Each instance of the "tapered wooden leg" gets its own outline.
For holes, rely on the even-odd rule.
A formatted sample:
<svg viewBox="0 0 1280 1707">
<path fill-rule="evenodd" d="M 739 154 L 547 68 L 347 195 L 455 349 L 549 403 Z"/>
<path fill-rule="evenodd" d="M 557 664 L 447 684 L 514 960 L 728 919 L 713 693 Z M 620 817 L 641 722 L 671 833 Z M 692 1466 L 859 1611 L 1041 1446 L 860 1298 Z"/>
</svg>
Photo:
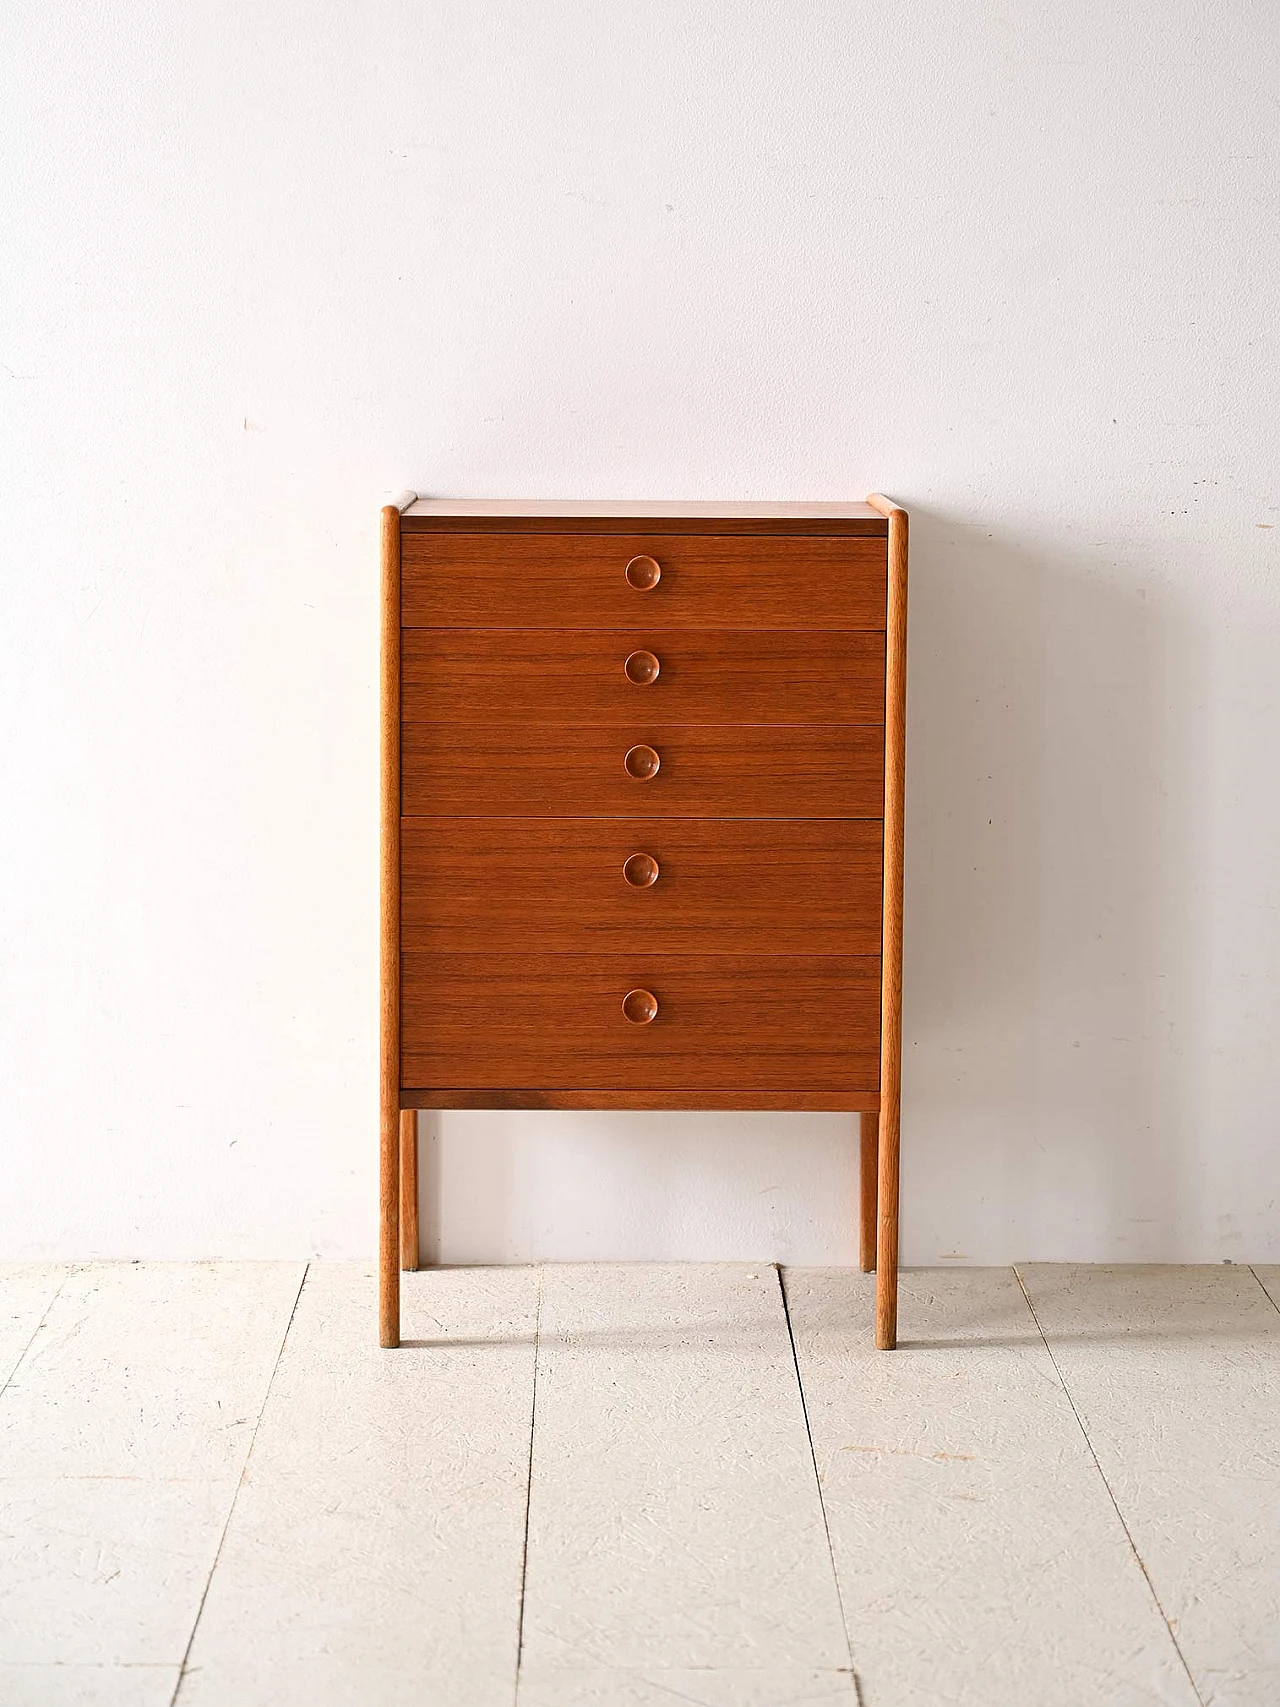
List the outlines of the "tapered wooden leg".
<svg viewBox="0 0 1280 1707">
<path fill-rule="evenodd" d="M 884 840 L 883 845 L 883 924 L 881 950 L 881 1039 L 876 1282 L 876 1347 L 894 1350 L 897 1337 L 900 1087 L 902 1051 L 901 1024 L 903 913 L 908 520 L 906 512 L 879 494 L 871 494 L 867 502 L 888 520 L 887 565 Z"/>
<path fill-rule="evenodd" d="M 380 1199 L 379 1228 L 379 1336 L 382 1347 L 393 1348 L 400 1344 L 401 1065 L 400 1060 L 400 659 L 401 637 L 400 582 L 400 514 L 397 506 L 385 506 L 381 518 L 382 588 L 381 637 L 381 832 L 380 855 Z"/>
<path fill-rule="evenodd" d="M 883 1350 L 895 1349 L 897 1342 L 899 1163 L 899 1113 L 897 1096 L 892 1096 L 881 1109 L 879 1131 L 876 1289 L 876 1347 Z"/>
<path fill-rule="evenodd" d="M 400 1266 L 403 1271 L 416 1271 L 420 1264 L 418 1206 L 418 1116 L 416 1110 L 403 1110 L 400 1116 Z"/>
<path fill-rule="evenodd" d="M 876 1263 L 878 1178 L 878 1140 L 879 1114 L 863 1112 L 861 1116 L 860 1197 L 860 1223 L 859 1227 L 860 1263 L 863 1272 L 874 1271 Z"/>
<path fill-rule="evenodd" d="M 401 1121 L 396 1099 L 390 1099 L 384 1092 L 381 1122 L 380 1167 L 379 1291 L 379 1329 L 381 1346 L 392 1349 L 400 1344 L 400 1214 L 400 1141 Z"/>
</svg>

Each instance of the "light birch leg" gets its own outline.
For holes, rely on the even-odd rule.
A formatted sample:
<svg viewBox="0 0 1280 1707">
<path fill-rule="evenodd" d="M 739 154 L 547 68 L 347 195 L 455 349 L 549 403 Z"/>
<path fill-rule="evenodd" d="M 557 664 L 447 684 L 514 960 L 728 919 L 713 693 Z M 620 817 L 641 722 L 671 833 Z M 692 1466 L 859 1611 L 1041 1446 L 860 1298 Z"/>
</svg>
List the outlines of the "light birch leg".
<svg viewBox="0 0 1280 1707">
<path fill-rule="evenodd" d="M 878 1181 L 878 1140 L 879 1114 L 863 1112 L 860 1117 L 860 1212 L 859 1229 L 860 1265 L 863 1272 L 872 1272 L 876 1265 Z"/>
<path fill-rule="evenodd" d="M 400 1116 L 400 1264 L 402 1271 L 416 1271 L 420 1265 L 418 1186 L 418 1115 L 416 1110 L 402 1110 Z"/>
<path fill-rule="evenodd" d="M 400 517 L 398 507 L 388 506 L 382 510 L 381 759 L 380 1083 L 379 1334 L 382 1347 L 393 1348 L 400 1344 L 400 972 Z"/>
<path fill-rule="evenodd" d="M 908 529 L 907 513 L 879 494 L 871 494 L 867 502 L 888 519 L 887 570 L 885 740 L 885 806 L 884 810 L 880 1113 L 879 1125 L 876 1347 L 893 1350 L 897 1342 L 898 1240 L 902 961 Z"/>
<path fill-rule="evenodd" d="M 880 1117 L 879 1145 L 876 1289 L 876 1347 L 882 1350 L 895 1350 L 897 1339 L 898 1264 L 899 1134 L 898 1100 L 896 1095 L 883 1101 Z"/>
<path fill-rule="evenodd" d="M 396 1348 L 400 1343 L 399 1199 L 400 1195 L 400 1112 L 397 1106 L 398 1095 L 390 1100 L 384 1090 L 381 1126 L 379 1277 L 379 1343 L 385 1348 Z"/>
</svg>

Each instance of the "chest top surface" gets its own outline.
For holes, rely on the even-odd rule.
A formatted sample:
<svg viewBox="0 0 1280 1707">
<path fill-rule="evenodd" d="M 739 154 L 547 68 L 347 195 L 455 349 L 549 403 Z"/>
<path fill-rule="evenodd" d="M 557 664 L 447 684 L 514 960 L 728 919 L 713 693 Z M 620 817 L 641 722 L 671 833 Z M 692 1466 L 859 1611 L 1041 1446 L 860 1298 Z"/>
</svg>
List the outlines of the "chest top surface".
<svg viewBox="0 0 1280 1707">
<path fill-rule="evenodd" d="M 402 511 L 401 526 L 404 531 L 623 532 L 821 534 L 885 537 L 888 526 L 886 519 L 865 503 L 794 502 L 696 502 L 640 500 L 535 500 L 419 498 Z"/>
</svg>

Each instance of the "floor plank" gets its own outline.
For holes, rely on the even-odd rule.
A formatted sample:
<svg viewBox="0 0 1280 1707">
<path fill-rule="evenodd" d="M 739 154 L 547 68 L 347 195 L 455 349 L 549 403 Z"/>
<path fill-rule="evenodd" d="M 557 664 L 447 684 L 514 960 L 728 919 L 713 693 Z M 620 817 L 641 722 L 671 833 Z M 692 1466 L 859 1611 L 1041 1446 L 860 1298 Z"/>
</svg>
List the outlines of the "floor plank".
<svg viewBox="0 0 1280 1707">
<path fill-rule="evenodd" d="M 9 1381 L 38 1328 L 43 1317 L 70 1272 L 68 1264 L 0 1263 L 0 1390 Z"/>
<path fill-rule="evenodd" d="M 7 1476 L 143 1477 L 212 1480 L 238 1479 L 305 1269 L 299 1263 L 102 1263 L 76 1269 L 60 1291 L 0 1405 L 0 1460 Z"/>
<path fill-rule="evenodd" d="M 224 1263 L 220 1264 L 107 1264 L 76 1269 L 58 1293 L 0 1401 L 0 1664 L 74 1666 L 84 1675 L 58 1680 L 69 1688 L 109 1690 L 126 1681 L 92 1667 L 177 1667 L 181 1661 L 303 1272 L 299 1264 Z"/>
<path fill-rule="evenodd" d="M 661 1668 L 620 1670 L 609 1667 L 579 1668 L 537 1664 L 521 1667 L 520 1707 L 672 1707 L 692 1703 L 696 1707 L 860 1707 L 849 1669 L 827 1670 L 797 1667 L 771 1668 Z"/>
<path fill-rule="evenodd" d="M 179 1672 L 178 1666 L 136 1666 L 56 1664 L 22 1665 L 0 1663 L 0 1701 L 7 1707 L 170 1707 Z"/>
<path fill-rule="evenodd" d="M 524 1615 L 520 1702 L 637 1702 L 673 1698 L 660 1680 L 678 1677 L 693 1701 L 855 1700 L 840 1611 L 776 1271 L 767 1266 L 719 1265 L 550 1266 L 544 1272 Z"/>
<path fill-rule="evenodd" d="M 886 1355 L 871 1348 L 873 1278 L 848 1270 L 788 1269 L 784 1281 L 863 1707 L 1081 1707 L 1195 1707 L 1195 1698 L 1012 1271 L 976 1269 L 902 1274 L 900 1351 Z"/>
<path fill-rule="evenodd" d="M 0 1701 L 7 1707 L 168 1707 L 205 1583 L 210 1589 L 180 1687 L 180 1707 L 419 1707 L 492 1707 L 515 1698 L 526 1492 L 532 1470 L 520 1707 L 857 1707 L 1194 1707 L 1195 1695 L 1124 1530 L 1131 1533 L 1208 1707 L 1272 1707 L 1280 1698 L 1280 1268 L 1025 1269 L 1050 1353 L 1009 1270 L 904 1275 L 902 1351 L 870 1350 L 871 1279 L 847 1271 L 789 1270 L 788 1294 L 861 1696 L 855 1685 L 776 1274 L 764 1265 L 587 1266 L 544 1270 L 541 1345 L 535 1356 L 538 1271 L 431 1271 L 406 1278 L 406 1348 L 385 1354 L 373 1345 L 373 1275 L 361 1267 L 313 1265 L 281 1354 L 302 1266 L 284 1263 L 0 1266 L 0 1571 Z"/>
<path fill-rule="evenodd" d="M 309 1271 L 212 1580 L 178 1698 L 184 1707 L 415 1707 L 438 1702 L 454 1707 L 495 1707 L 514 1698 L 521 1571 L 530 1440 L 538 1277 L 536 1269 L 432 1270 L 404 1277 L 404 1346 L 384 1352 L 375 1344 L 374 1272 L 362 1266 L 324 1264 Z"/>
<path fill-rule="evenodd" d="M 1280 1315 L 1249 1268 L 1226 1265 L 1196 1267 L 1076 1267 L 1027 1266 L 1022 1277 L 1098 1459 L 1207 1707 L 1276 1707 L 1280 1688 Z"/>
</svg>

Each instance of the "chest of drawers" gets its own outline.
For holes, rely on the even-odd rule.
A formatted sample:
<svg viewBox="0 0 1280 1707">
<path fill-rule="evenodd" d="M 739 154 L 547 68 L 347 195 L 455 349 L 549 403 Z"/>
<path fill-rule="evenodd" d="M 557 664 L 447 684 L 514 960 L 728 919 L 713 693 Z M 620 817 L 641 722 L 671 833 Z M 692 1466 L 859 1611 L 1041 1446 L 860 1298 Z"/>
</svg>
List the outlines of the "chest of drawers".
<svg viewBox="0 0 1280 1707">
<path fill-rule="evenodd" d="M 862 1266 L 877 1269 L 876 1344 L 896 1343 L 902 853 L 907 515 L 877 495 L 864 504 L 700 505 L 414 501 L 383 510 L 381 1168 L 381 1343 L 399 1344 L 399 1267 L 416 1267 L 416 1111 L 423 1108 L 830 1109 L 861 1115 Z"/>
</svg>

